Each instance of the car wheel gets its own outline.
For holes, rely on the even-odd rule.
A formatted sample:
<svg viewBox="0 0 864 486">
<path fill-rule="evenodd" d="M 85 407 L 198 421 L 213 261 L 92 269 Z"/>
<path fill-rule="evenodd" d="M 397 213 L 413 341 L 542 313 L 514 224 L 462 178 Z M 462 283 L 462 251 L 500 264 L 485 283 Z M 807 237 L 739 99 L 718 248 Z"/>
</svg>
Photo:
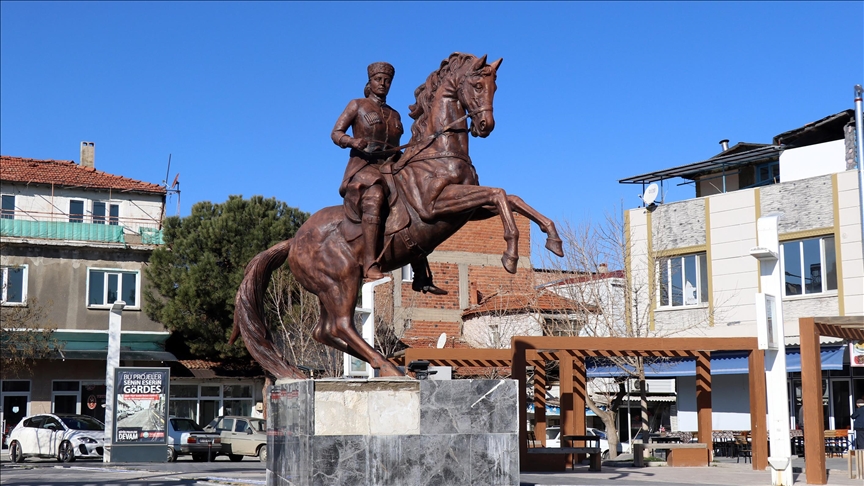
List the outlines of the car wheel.
<svg viewBox="0 0 864 486">
<path fill-rule="evenodd" d="M 165 462 L 175 462 L 177 458 L 177 454 L 173 447 L 168 446 L 167 449 L 167 461 Z"/>
<path fill-rule="evenodd" d="M 24 461 L 23 452 L 20 445 L 17 441 L 13 441 L 10 445 L 9 450 L 10 460 L 14 463 L 20 463 Z"/>
<path fill-rule="evenodd" d="M 243 457 L 242 455 L 232 454 L 228 454 L 229 460 L 233 462 L 237 462 L 242 461 Z"/>
<path fill-rule="evenodd" d="M 68 463 L 75 461 L 75 453 L 74 449 L 72 445 L 69 441 L 65 441 L 60 444 L 58 451 L 57 459 L 61 462 Z"/>
<path fill-rule="evenodd" d="M 607 451 L 603 451 L 602 456 L 602 460 L 608 460 L 610 457 L 609 450 L 605 450 Z"/>
<path fill-rule="evenodd" d="M 265 445 L 261 445 L 258 450 L 258 455 L 257 453 L 260 462 L 262 462 L 266 463 L 267 461 L 267 446 Z"/>
</svg>

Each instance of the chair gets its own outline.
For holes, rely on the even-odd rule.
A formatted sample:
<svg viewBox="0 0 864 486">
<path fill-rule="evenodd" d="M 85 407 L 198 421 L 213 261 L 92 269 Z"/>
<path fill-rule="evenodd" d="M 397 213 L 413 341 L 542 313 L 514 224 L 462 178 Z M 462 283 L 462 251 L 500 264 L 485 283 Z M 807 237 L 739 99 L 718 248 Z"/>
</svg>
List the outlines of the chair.
<svg viewBox="0 0 864 486">
<path fill-rule="evenodd" d="M 535 433 L 532 429 L 531 431 L 528 431 L 527 436 L 528 444 L 528 448 L 534 448 L 538 447 L 536 438 Z"/>
<path fill-rule="evenodd" d="M 741 435 L 736 436 L 735 441 L 736 459 L 736 463 L 740 462 L 741 458 L 744 458 L 746 464 L 748 462 L 752 463 L 752 446 L 748 439 L 748 435 L 746 432 Z"/>
<path fill-rule="evenodd" d="M 828 457 L 840 456 L 842 457 L 847 452 L 849 447 L 848 434 L 848 430 L 825 430 L 825 452 Z"/>
</svg>

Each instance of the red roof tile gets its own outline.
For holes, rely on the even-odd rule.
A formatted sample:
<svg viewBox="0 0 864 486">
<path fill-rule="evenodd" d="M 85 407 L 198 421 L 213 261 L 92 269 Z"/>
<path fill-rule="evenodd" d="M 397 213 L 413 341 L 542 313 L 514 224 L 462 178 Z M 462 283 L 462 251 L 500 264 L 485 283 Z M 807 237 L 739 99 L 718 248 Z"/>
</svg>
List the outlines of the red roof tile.
<svg viewBox="0 0 864 486">
<path fill-rule="evenodd" d="M 551 313 L 562 312 L 568 313 L 580 310 L 584 312 L 599 312 L 598 307 L 587 304 L 580 304 L 548 291 L 541 290 L 535 293 L 497 293 L 484 298 L 480 304 L 465 310 L 462 315 L 463 319 L 484 315 L 504 315 L 516 313 L 531 312 Z"/>
<path fill-rule="evenodd" d="M 107 173 L 90 168 L 80 166 L 73 161 L 41 160 L 8 156 L 0 156 L 0 180 L 4 181 L 31 184 L 53 184 L 62 186 L 107 189 L 162 194 L 166 194 L 166 189 L 161 186 Z"/>
</svg>

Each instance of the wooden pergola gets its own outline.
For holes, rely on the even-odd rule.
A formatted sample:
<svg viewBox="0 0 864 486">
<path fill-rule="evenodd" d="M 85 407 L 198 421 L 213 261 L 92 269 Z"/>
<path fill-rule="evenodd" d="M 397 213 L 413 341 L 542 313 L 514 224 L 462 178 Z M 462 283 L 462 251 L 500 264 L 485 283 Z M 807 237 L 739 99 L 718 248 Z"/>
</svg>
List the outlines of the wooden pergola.
<svg viewBox="0 0 864 486">
<path fill-rule="evenodd" d="M 410 348 L 405 351 L 403 364 L 425 359 L 435 366 L 476 367 L 512 367 L 512 377 L 519 382 L 520 464 L 523 471 L 527 464 L 528 437 L 525 425 L 527 421 L 526 368 L 531 365 L 534 369 L 535 434 L 539 437 L 545 437 L 545 410 L 546 362 L 558 361 L 560 367 L 561 411 L 562 435 L 580 435 L 586 432 L 584 408 L 587 389 L 585 357 L 598 357 L 696 358 L 696 399 L 699 442 L 706 443 L 709 451 L 713 450 L 711 380 L 710 360 L 712 351 L 748 351 L 751 430 L 752 444 L 752 468 L 757 471 L 767 469 L 766 389 L 763 351 L 758 350 L 756 338 L 739 337 L 735 338 L 655 338 L 533 337 L 519 336 L 512 338 L 510 349 L 430 349 Z M 818 363 L 819 352 L 817 347 L 816 359 Z"/>
<path fill-rule="evenodd" d="M 864 316 L 851 316 L 849 317 L 812 317 L 799 319 L 800 336 L 802 396 L 805 454 L 805 471 L 808 484 L 827 484 L 827 474 L 825 460 L 824 430 L 822 412 L 822 378 L 820 336 L 829 336 L 852 340 L 864 340 Z M 815 427 L 807 424 L 818 424 Z"/>
</svg>

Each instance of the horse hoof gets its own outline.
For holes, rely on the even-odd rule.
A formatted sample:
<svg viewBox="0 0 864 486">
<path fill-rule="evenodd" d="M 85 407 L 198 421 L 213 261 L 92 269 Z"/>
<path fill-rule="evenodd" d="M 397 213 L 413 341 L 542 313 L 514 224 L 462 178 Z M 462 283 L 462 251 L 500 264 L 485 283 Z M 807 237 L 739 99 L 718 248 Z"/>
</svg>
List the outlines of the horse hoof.
<svg viewBox="0 0 864 486">
<path fill-rule="evenodd" d="M 560 257 L 564 256 L 562 240 L 559 238 L 548 237 L 546 241 L 545 247 L 551 252 L 556 255 Z"/>
<path fill-rule="evenodd" d="M 388 363 L 381 366 L 379 370 L 379 377 L 402 377 L 406 375 L 397 368 L 391 364 Z"/>
<path fill-rule="evenodd" d="M 515 274 L 517 271 L 518 256 L 513 256 L 506 254 L 504 254 L 501 259 L 504 269 L 511 274 Z"/>
</svg>

